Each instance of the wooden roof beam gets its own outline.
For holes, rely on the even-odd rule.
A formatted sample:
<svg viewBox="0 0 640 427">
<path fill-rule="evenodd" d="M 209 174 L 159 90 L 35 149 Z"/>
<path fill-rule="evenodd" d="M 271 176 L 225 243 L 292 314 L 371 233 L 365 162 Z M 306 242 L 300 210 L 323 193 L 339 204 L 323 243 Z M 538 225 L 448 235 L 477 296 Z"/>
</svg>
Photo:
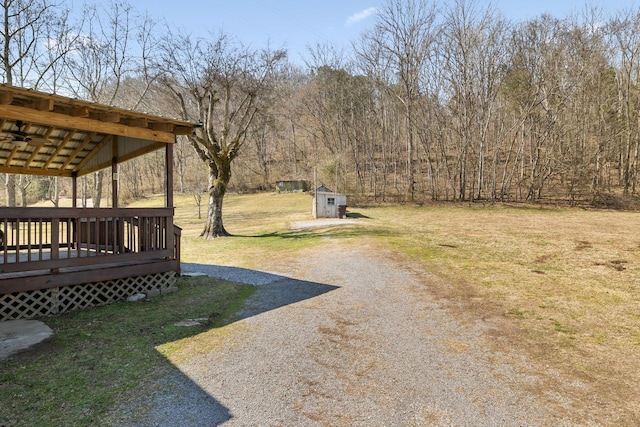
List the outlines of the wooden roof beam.
<svg viewBox="0 0 640 427">
<path fill-rule="evenodd" d="M 124 117 L 136 119 L 139 118 L 145 118 L 155 122 L 165 122 L 172 123 L 178 126 L 187 126 L 192 127 L 196 125 L 179 120 L 160 117 L 128 110 L 124 110 L 116 107 L 97 104 L 93 102 L 80 100 L 34 90 L 0 84 L 0 97 L 11 103 L 10 99 L 16 98 L 16 104 L 28 107 L 34 103 L 38 99 L 50 100 L 54 102 L 54 111 L 62 112 L 68 114 L 70 109 L 79 108 L 79 112 L 86 111 L 98 113 L 103 112 L 119 112 Z"/>
<path fill-rule="evenodd" d="M 26 159 L 25 166 L 27 168 L 31 168 L 31 165 L 33 161 L 43 147 L 35 146 L 34 145 L 34 149 L 27 160 Z"/>
<path fill-rule="evenodd" d="M 193 132 L 193 127 L 181 126 L 175 126 L 173 132 L 176 135 L 191 135 Z"/>
<path fill-rule="evenodd" d="M 89 114 L 89 109 L 86 107 L 83 107 L 73 106 L 68 114 L 74 117 L 80 117 L 84 118 L 89 117 L 90 113 Z"/>
<path fill-rule="evenodd" d="M 121 163 L 132 159 L 152 152 L 162 148 L 164 145 L 161 143 L 155 143 L 155 144 L 142 148 L 131 153 L 125 156 L 120 156 L 118 160 L 120 164 Z M 76 169 L 79 173 L 78 172 L 78 176 L 82 176 L 104 169 L 108 167 L 112 164 L 110 160 L 100 164 L 99 164 L 87 170 L 81 170 L 80 164 Z"/>
<path fill-rule="evenodd" d="M 4 92 L 0 92 L 0 104 L 5 105 L 13 103 L 14 95 L 12 91 L 6 91 Z"/>
<path fill-rule="evenodd" d="M 120 123 L 110 123 L 88 118 L 75 117 L 53 112 L 46 112 L 34 110 L 29 108 L 12 105 L 0 105 L 0 116 L 12 120 L 21 120 L 25 122 L 32 122 L 42 125 L 58 127 L 69 129 L 76 129 L 81 131 L 102 133 L 135 138 L 164 143 L 175 143 L 175 134 L 166 131 L 127 126 Z"/>
<path fill-rule="evenodd" d="M 94 118 L 103 122 L 114 123 L 119 123 L 121 120 L 121 116 L 119 112 L 100 112 L 102 113 L 98 113 L 92 118 Z"/>
<path fill-rule="evenodd" d="M 84 166 L 108 144 L 113 140 L 113 136 L 108 135 L 103 138 L 85 158 L 74 168 L 74 172 L 80 172 Z"/>
<path fill-rule="evenodd" d="M 0 173 L 21 174 L 25 175 L 52 176 L 58 176 L 71 177 L 72 175 L 70 172 L 62 170 L 52 169 L 44 170 L 40 168 L 12 167 L 0 166 Z"/>
<path fill-rule="evenodd" d="M 146 118 L 127 118 L 122 120 L 123 123 L 129 126 L 137 127 L 146 128 L 149 126 L 148 121 Z"/>
<path fill-rule="evenodd" d="M 166 132 L 173 132 L 174 128 L 174 125 L 169 123 L 150 123 L 149 128 L 154 130 Z"/>
<path fill-rule="evenodd" d="M 26 160 L 25 165 L 26 168 L 30 168 L 31 166 L 31 164 L 35 158 L 39 153 L 42 148 L 44 148 L 44 146 L 33 146 L 33 150 L 30 155 L 28 159 Z"/>
<path fill-rule="evenodd" d="M 9 165 L 13 160 L 19 149 L 19 147 L 17 146 L 13 146 L 13 148 L 10 153 L 5 164 L 5 166 Z"/>
<path fill-rule="evenodd" d="M 39 111 L 53 111 L 54 109 L 54 103 L 53 99 L 45 99 L 47 98 L 43 99 L 34 100 L 33 104 L 33 108 Z"/>
<path fill-rule="evenodd" d="M 112 159 L 107 160 L 101 164 L 96 165 L 89 169 L 84 169 L 85 165 L 100 151 L 108 144 L 113 143 L 113 137 L 109 136 L 110 137 L 105 138 L 100 142 L 99 147 L 96 147 L 91 154 L 80 163 L 76 166 L 75 170 L 79 177 L 104 169 L 112 165 Z"/>
</svg>

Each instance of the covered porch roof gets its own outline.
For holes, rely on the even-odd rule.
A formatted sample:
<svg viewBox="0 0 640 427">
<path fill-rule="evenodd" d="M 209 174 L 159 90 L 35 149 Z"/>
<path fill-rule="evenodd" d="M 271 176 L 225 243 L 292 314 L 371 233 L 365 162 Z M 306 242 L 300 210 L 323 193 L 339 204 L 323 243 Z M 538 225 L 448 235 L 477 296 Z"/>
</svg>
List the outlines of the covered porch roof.
<svg viewBox="0 0 640 427">
<path fill-rule="evenodd" d="M 175 142 L 176 135 L 187 135 L 192 133 L 196 125 L 186 122 L 113 107 L 6 85 L 0 85 L 0 173 L 71 177 L 76 178 L 114 165 L 165 147 Z"/>
<path fill-rule="evenodd" d="M 72 180 L 72 208 L 17 207 L 0 207 L 0 319 L 31 317 L 56 313 L 72 309 L 101 304 L 152 288 L 165 287 L 180 270 L 180 228 L 173 225 L 173 147 L 177 135 L 191 134 L 196 126 L 190 123 L 0 84 L 0 173 L 68 177 Z M 118 164 L 153 151 L 165 148 L 166 207 L 160 208 L 118 208 Z M 111 208 L 76 208 L 78 177 L 106 168 L 111 168 Z M 47 292 L 55 287 L 59 291 Z"/>
</svg>

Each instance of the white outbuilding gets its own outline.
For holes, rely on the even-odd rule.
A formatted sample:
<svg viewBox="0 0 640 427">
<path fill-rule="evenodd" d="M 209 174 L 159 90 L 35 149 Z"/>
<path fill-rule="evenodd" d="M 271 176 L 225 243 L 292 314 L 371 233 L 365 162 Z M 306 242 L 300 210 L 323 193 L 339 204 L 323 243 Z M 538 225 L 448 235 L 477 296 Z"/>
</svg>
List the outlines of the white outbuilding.
<svg viewBox="0 0 640 427">
<path fill-rule="evenodd" d="M 328 191 L 319 191 L 319 189 L 314 193 L 313 204 L 313 218 L 342 218 L 346 217 L 347 197 L 345 194 L 341 194 Z M 322 190 L 326 189 L 321 187 Z"/>
</svg>

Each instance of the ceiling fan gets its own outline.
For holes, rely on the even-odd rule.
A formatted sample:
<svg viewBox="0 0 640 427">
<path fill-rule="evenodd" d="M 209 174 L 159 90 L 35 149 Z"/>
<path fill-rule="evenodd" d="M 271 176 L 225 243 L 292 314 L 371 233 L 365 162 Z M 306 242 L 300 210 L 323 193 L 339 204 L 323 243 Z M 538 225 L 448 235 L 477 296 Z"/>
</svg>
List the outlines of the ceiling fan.
<svg viewBox="0 0 640 427">
<path fill-rule="evenodd" d="M 31 145 L 39 147 L 52 144 L 52 141 L 37 135 L 30 135 L 23 131 L 25 124 L 20 120 L 18 120 L 14 123 L 18 130 L 4 131 L 4 133 L 11 136 L 0 139 L 0 142 L 8 142 L 14 145 L 21 146 Z"/>
</svg>

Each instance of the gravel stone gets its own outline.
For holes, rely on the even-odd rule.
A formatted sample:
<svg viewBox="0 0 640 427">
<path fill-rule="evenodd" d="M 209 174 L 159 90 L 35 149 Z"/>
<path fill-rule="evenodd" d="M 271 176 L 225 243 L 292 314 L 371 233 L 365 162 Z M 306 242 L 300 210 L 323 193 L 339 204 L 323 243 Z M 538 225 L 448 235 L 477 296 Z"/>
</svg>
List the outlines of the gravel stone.
<svg viewBox="0 0 640 427">
<path fill-rule="evenodd" d="M 0 364 L 14 354 L 37 345 L 53 337 L 55 332 L 41 321 L 37 320 L 18 319 L 12 320 L 0 321 Z"/>
<path fill-rule="evenodd" d="M 125 300 L 128 302 L 137 302 L 143 300 L 147 297 L 145 294 L 141 293 L 137 293 L 130 296 Z"/>
<path fill-rule="evenodd" d="M 201 352 L 179 366 L 164 382 L 157 393 L 122 414 L 122 425 L 143 426 L 417 426 L 521 426 L 572 425 L 554 413 L 554 408 L 528 390 L 544 381 L 522 355 L 497 353 L 490 346 L 492 322 L 461 320 L 429 294 L 424 279 L 429 273 L 407 271 L 379 253 L 337 242 L 331 242 L 317 256 L 291 261 L 289 266 L 277 265 L 283 272 L 262 272 L 233 267 L 183 264 L 184 271 L 204 272 L 214 277 L 257 285 L 259 289 L 239 313 L 236 321 L 246 326 L 233 329 L 232 345 Z M 566 407 L 572 402 L 560 402 Z"/>
</svg>

